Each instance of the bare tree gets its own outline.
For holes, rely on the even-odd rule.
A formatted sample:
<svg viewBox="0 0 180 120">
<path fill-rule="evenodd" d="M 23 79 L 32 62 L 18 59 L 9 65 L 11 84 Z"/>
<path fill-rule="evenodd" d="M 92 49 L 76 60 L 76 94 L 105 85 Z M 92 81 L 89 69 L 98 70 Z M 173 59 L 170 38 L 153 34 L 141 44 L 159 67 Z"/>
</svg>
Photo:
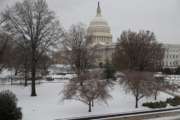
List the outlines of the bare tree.
<svg viewBox="0 0 180 120">
<path fill-rule="evenodd" d="M 107 59 L 104 66 L 103 71 L 103 75 L 104 79 L 106 79 L 108 85 L 109 83 L 109 86 L 113 86 L 116 80 L 116 76 L 115 75 L 116 71 L 114 67 L 111 62 Z"/>
<path fill-rule="evenodd" d="M 120 82 L 124 84 L 125 88 L 127 91 L 132 93 L 135 97 L 136 103 L 135 107 L 137 108 L 138 106 L 138 101 L 144 97 L 146 96 L 150 96 L 155 93 L 154 87 L 158 85 L 157 81 L 156 81 L 152 72 L 160 70 L 162 66 L 162 62 L 164 55 L 164 49 L 161 44 L 160 44 L 156 41 L 154 33 L 147 31 L 131 32 L 133 31 L 124 31 L 121 35 L 119 39 L 116 47 L 115 52 L 113 55 L 113 62 L 118 69 L 123 70 L 129 70 L 125 72 L 125 79 Z M 150 72 L 145 72 L 147 71 L 152 71 Z"/>
<path fill-rule="evenodd" d="M 28 81 L 29 81 L 31 77 L 30 72 L 31 65 L 30 50 L 29 52 L 30 46 L 27 46 L 27 44 L 21 44 L 21 46 L 16 44 L 13 48 L 12 52 L 10 53 L 12 54 L 11 58 L 12 60 L 10 62 L 10 68 L 14 69 L 15 71 L 15 75 L 20 76 L 17 78 L 23 79 L 24 81 L 24 86 L 27 86 L 28 85 Z M 47 74 L 47 69 L 49 66 L 51 62 L 50 62 L 51 60 L 48 55 L 44 54 L 39 58 L 37 65 L 37 72 L 38 72 L 40 76 L 37 77 L 40 77 Z"/>
<path fill-rule="evenodd" d="M 10 55 L 12 48 L 12 43 L 11 45 L 12 41 L 12 38 L 13 40 L 12 36 L 4 32 L 1 32 L 0 35 L 0 72 L 5 66 L 6 68 L 10 60 Z"/>
<path fill-rule="evenodd" d="M 11 54 L 12 54 L 14 55 L 10 58 L 13 59 L 10 63 L 11 65 L 11 69 L 12 67 L 15 71 L 15 75 L 19 75 L 20 72 L 24 78 L 24 85 L 27 86 L 27 82 L 30 77 L 30 65 L 31 61 L 30 54 L 30 50 L 29 52 L 30 47 L 29 47 L 24 44 L 25 45 L 21 44 L 21 46 L 20 46 L 16 44 L 15 45 Z"/>
<path fill-rule="evenodd" d="M 147 97 L 154 96 L 155 100 L 157 99 L 157 95 L 158 95 L 160 91 L 172 90 L 172 91 L 177 89 L 175 85 L 169 83 L 169 81 L 166 81 L 164 78 L 164 76 L 156 75 L 155 76 L 153 72 L 133 71 L 129 71 L 131 70 L 123 72 L 124 74 L 124 75 L 120 81 L 120 84 L 124 86 L 125 90 L 130 93 L 132 93 L 135 98 L 135 108 L 138 108 L 138 103 L 142 98 Z"/>
<path fill-rule="evenodd" d="M 25 0 L 22 2 L 17 2 L 13 7 L 9 8 L 6 9 L 2 14 L 2 19 L 6 21 L 3 24 L 3 28 L 9 32 L 15 35 L 16 35 L 17 43 L 19 45 L 25 44 L 23 43 L 29 44 L 30 48 L 30 55 L 29 53 L 31 60 L 31 75 L 32 85 L 31 96 L 36 96 L 36 91 L 35 84 L 37 68 L 37 64 L 41 56 L 47 52 L 51 47 L 57 45 L 58 41 L 59 41 L 63 34 L 62 29 L 59 24 L 58 20 L 56 20 L 54 12 L 50 11 L 47 4 L 45 0 Z M 22 39 L 18 40 L 19 37 L 24 39 Z"/>
<path fill-rule="evenodd" d="M 148 97 L 152 95 L 153 94 L 152 89 L 153 91 L 153 86 L 152 81 L 154 77 L 153 78 L 153 73 L 148 72 L 134 71 L 128 71 L 124 72 L 125 76 L 124 77 L 120 82 L 120 84 L 123 84 L 125 88 L 126 91 L 132 93 L 134 95 L 135 99 L 135 108 L 138 108 L 138 104 L 139 100 L 143 98 L 144 97 Z"/>
<path fill-rule="evenodd" d="M 165 88 L 167 87 L 167 83 L 169 83 L 165 81 L 164 76 L 160 75 L 156 75 L 155 77 L 156 78 L 152 80 L 153 86 L 154 90 L 153 88 L 154 99 L 157 100 L 157 97 L 160 91 L 163 91 L 169 88 Z"/>
<path fill-rule="evenodd" d="M 96 48 L 94 47 L 90 47 L 89 44 L 91 37 L 87 37 L 85 28 L 84 27 L 82 24 L 77 24 L 79 25 L 73 25 L 70 30 L 69 33 L 66 34 L 66 38 L 63 42 L 64 48 L 64 58 L 71 66 L 73 70 L 74 70 L 78 77 L 84 72 L 85 72 L 94 64 L 95 60 L 95 52 Z M 83 82 L 83 81 L 80 81 L 82 86 Z"/>
<path fill-rule="evenodd" d="M 128 31 L 124 31 L 121 35 L 121 36 L 118 40 L 117 46 L 114 54 L 113 61 L 115 65 L 119 67 L 119 69 L 128 69 L 142 71 L 146 70 L 151 71 L 155 71 L 160 70 L 162 66 L 162 62 L 164 55 L 164 50 L 161 44 L 160 44 L 156 41 L 154 33 L 153 33 L 149 31 L 142 31 L 136 32 Z"/>
<path fill-rule="evenodd" d="M 151 82 L 152 82 L 153 89 L 152 90 L 154 95 L 154 99 L 157 100 L 157 97 L 160 91 L 176 91 L 177 89 L 177 85 L 171 83 L 165 79 L 167 77 L 165 75 L 158 74 L 154 75 L 154 80 L 153 78 Z"/>
<path fill-rule="evenodd" d="M 63 54 L 61 54 L 67 62 L 69 64 L 70 64 L 73 70 L 77 75 L 77 77 L 72 79 L 64 89 L 63 92 L 64 96 L 63 100 L 69 99 L 73 99 L 78 100 L 88 105 L 89 107 L 89 111 L 90 113 L 92 108 L 90 108 L 94 105 L 94 101 L 98 100 L 106 102 L 106 99 L 110 97 L 108 93 L 108 88 L 106 80 L 103 80 L 102 75 L 103 73 L 99 71 L 91 70 L 90 69 L 94 64 L 95 63 L 96 51 L 97 50 L 95 46 L 91 46 L 90 41 L 91 43 L 91 36 L 87 37 L 85 27 L 81 24 L 76 24 L 78 25 L 73 25 L 69 31 L 66 35 L 66 39 L 63 42 L 64 47 Z"/>
<path fill-rule="evenodd" d="M 88 105 L 89 106 L 89 110 L 87 111 L 91 112 L 92 111 L 92 107 L 94 103 L 94 101 L 102 101 L 106 103 L 107 103 L 107 99 L 111 97 L 108 92 L 108 88 L 105 80 L 101 79 L 102 76 L 96 71 L 94 72 L 90 71 L 92 72 L 87 72 L 79 76 L 79 78 L 73 78 L 65 87 L 63 91 L 64 96 L 63 100 L 77 100 L 82 102 Z M 81 84 L 80 86 L 79 79 L 83 79 L 84 83 L 82 87 Z"/>
<path fill-rule="evenodd" d="M 43 75 L 47 75 L 47 72 L 49 67 L 52 63 L 52 60 L 49 55 L 45 54 L 40 58 L 38 66 L 39 71 L 40 69 L 41 71 L 42 76 Z"/>
</svg>

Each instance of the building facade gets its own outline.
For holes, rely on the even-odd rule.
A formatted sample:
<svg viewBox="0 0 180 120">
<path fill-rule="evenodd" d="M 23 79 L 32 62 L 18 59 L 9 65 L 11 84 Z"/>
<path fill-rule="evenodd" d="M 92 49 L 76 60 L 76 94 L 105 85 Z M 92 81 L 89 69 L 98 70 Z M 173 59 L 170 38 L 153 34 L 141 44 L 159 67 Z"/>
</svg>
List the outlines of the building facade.
<svg viewBox="0 0 180 120">
<path fill-rule="evenodd" d="M 101 10 L 100 5 L 98 2 L 97 12 L 95 18 L 91 21 L 87 30 L 88 37 L 89 36 L 93 37 L 92 38 L 91 41 L 92 39 L 91 44 L 94 45 L 98 45 L 96 44 L 100 45 L 107 46 L 112 44 L 112 37 L 111 30 L 108 24 L 108 23 L 103 17 L 101 13 Z"/>
<path fill-rule="evenodd" d="M 165 53 L 163 63 L 163 67 L 166 68 L 170 68 L 174 69 L 180 66 L 180 45 L 172 44 L 165 44 L 163 45 L 165 49 Z"/>
<path fill-rule="evenodd" d="M 91 37 L 91 38 L 89 43 L 90 47 L 96 46 L 97 52 L 96 50 L 97 56 L 95 65 L 105 64 L 106 60 L 112 61 L 112 55 L 115 49 L 116 45 L 116 43 L 113 43 L 112 40 L 113 37 L 112 36 L 111 29 L 108 23 L 104 18 L 102 14 L 100 4 L 98 3 L 96 16 L 95 16 L 89 24 L 87 31 L 87 35 Z M 165 50 L 165 55 L 163 61 L 163 68 L 170 68 L 174 69 L 180 66 L 180 45 L 174 44 L 164 44 L 163 46 Z M 60 63 L 64 64 L 65 62 L 66 61 L 62 59 L 62 55 L 60 54 L 59 53 L 65 53 L 63 52 L 59 52 L 56 56 L 55 54 L 55 58 L 58 60 L 55 60 L 55 63 Z"/>
<path fill-rule="evenodd" d="M 96 46 L 97 50 L 97 55 L 96 64 L 104 64 L 107 59 L 110 60 L 112 59 L 112 54 L 114 49 L 112 48 L 114 48 L 112 44 L 113 44 L 112 42 L 112 38 L 111 29 L 108 23 L 104 18 L 102 15 L 101 10 L 101 8 L 99 3 L 98 1 L 97 11 L 96 15 L 92 21 L 91 21 L 87 30 L 87 35 L 91 37 L 90 42 L 89 41 L 91 47 L 92 46 Z"/>
<path fill-rule="evenodd" d="M 110 60 L 112 59 L 112 55 L 115 49 L 116 44 L 114 43 L 112 43 L 112 38 L 111 29 L 108 23 L 104 18 L 102 15 L 100 4 L 98 2 L 97 12 L 95 18 L 91 21 L 87 30 L 87 34 L 92 37 L 91 40 L 90 45 L 92 46 L 96 46 L 98 47 L 97 52 L 98 56 L 97 61 L 96 59 L 97 64 L 104 64 L 107 59 Z M 176 68 L 180 66 L 180 45 L 172 44 L 164 44 L 163 46 L 165 50 L 165 55 L 163 61 L 163 68 Z"/>
</svg>

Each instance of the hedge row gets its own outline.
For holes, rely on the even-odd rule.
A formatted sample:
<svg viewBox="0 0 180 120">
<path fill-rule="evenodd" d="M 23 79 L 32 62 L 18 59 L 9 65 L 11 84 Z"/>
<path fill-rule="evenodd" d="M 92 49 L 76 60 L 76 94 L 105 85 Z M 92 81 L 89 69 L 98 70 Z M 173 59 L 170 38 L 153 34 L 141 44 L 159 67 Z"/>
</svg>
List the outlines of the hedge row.
<svg viewBox="0 0 180 120">
<path fill-rule="evenodd" d="M 147 102 L 142 104 L 142 106 L 148 107 L 151 108 L 165 108 L 167 105 L 168 104 L 172 106 L 175 106 L 180 105 L 180 97 L 176 96 L 173 98 L 167 98 L 167 100 L 166 101 L 152 102 Z"/>
<path fill-rule="evenodd" d="M 170 104 L 171 106 L 175 106 L 180 105 L 180 97 L 177 96 L 173 98 L 168 98 L 166 101 L 166 103 Z"/>
<path fill-rule="evenodd" d="M 163 101 L 158 101 L 160 102 L 149 102 L 143 103 L 143 106 L 151 108 L 165 108 L 167 105 L 167 103 Z"/>
</svg>

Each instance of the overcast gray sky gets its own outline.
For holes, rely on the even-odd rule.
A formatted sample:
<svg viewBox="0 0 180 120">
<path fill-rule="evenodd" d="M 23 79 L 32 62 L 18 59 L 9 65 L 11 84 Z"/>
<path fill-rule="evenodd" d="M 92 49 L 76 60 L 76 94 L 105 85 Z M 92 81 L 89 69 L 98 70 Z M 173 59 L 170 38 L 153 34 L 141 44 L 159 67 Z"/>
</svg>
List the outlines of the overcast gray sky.
<svg viewBox="0 0 180 120">
<path fill-rule="evenodd" d="M 141 29 L 153 31 L 156 35 L 157 39 L 161 42 L 170 43 L 176 43 L 180 44 L 180 0 L 99 0 L 101 5 L 103 15 L 106 19 L 111 27 L 114 41 L 119 37 L 121 32 L 129 29 L 137 31 Z M 84 23 L 88 26 L 89 22 L 92 20 L 96 13 L 96 9 L 98 0 L 47 0 L 50 8 L 51 9 L 56 12 L 57 17 L 58 17 L 65 29 L 67 29 L 73 24 L 80 22 Z M 4 9 L 8 5 L 12 5 L 16 0 L 0 0 L 0 10 Z"/>
</svg>

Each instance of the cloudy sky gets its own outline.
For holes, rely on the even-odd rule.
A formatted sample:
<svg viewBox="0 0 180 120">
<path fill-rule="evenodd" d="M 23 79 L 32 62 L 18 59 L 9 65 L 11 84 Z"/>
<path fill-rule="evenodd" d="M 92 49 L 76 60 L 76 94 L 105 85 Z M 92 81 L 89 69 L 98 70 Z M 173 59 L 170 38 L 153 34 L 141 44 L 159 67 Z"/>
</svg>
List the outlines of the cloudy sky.
<svg viewBox="0 0 180 120">
<path fill-rule="evenodd" d="M 103 16 L 108 22 L 111 27 L 114 41 L 119 37 L 122 31 L 130 29 L 136 31 L 143 29 L 153 31 L 156 35 L 157 39 L 161 42 L 168 43 L 176 43 L 180 44 L 180 0 L 99 0 L 101 5 L 102 11 Z M 56 12 L 57 17 L 58 17 L 65 29 L 67 29 L 73 24 L 80 22 L 84 23 L 87 27 L 89 23 L 92 20 L 96 13 L 96 9 L 98 0 L 47 0 L 50 8 L 51 9 Z M 11 6 L 16 0 L 0 0 L 0 11 L 2 11 L 7 5 Z"/>
</svg>

